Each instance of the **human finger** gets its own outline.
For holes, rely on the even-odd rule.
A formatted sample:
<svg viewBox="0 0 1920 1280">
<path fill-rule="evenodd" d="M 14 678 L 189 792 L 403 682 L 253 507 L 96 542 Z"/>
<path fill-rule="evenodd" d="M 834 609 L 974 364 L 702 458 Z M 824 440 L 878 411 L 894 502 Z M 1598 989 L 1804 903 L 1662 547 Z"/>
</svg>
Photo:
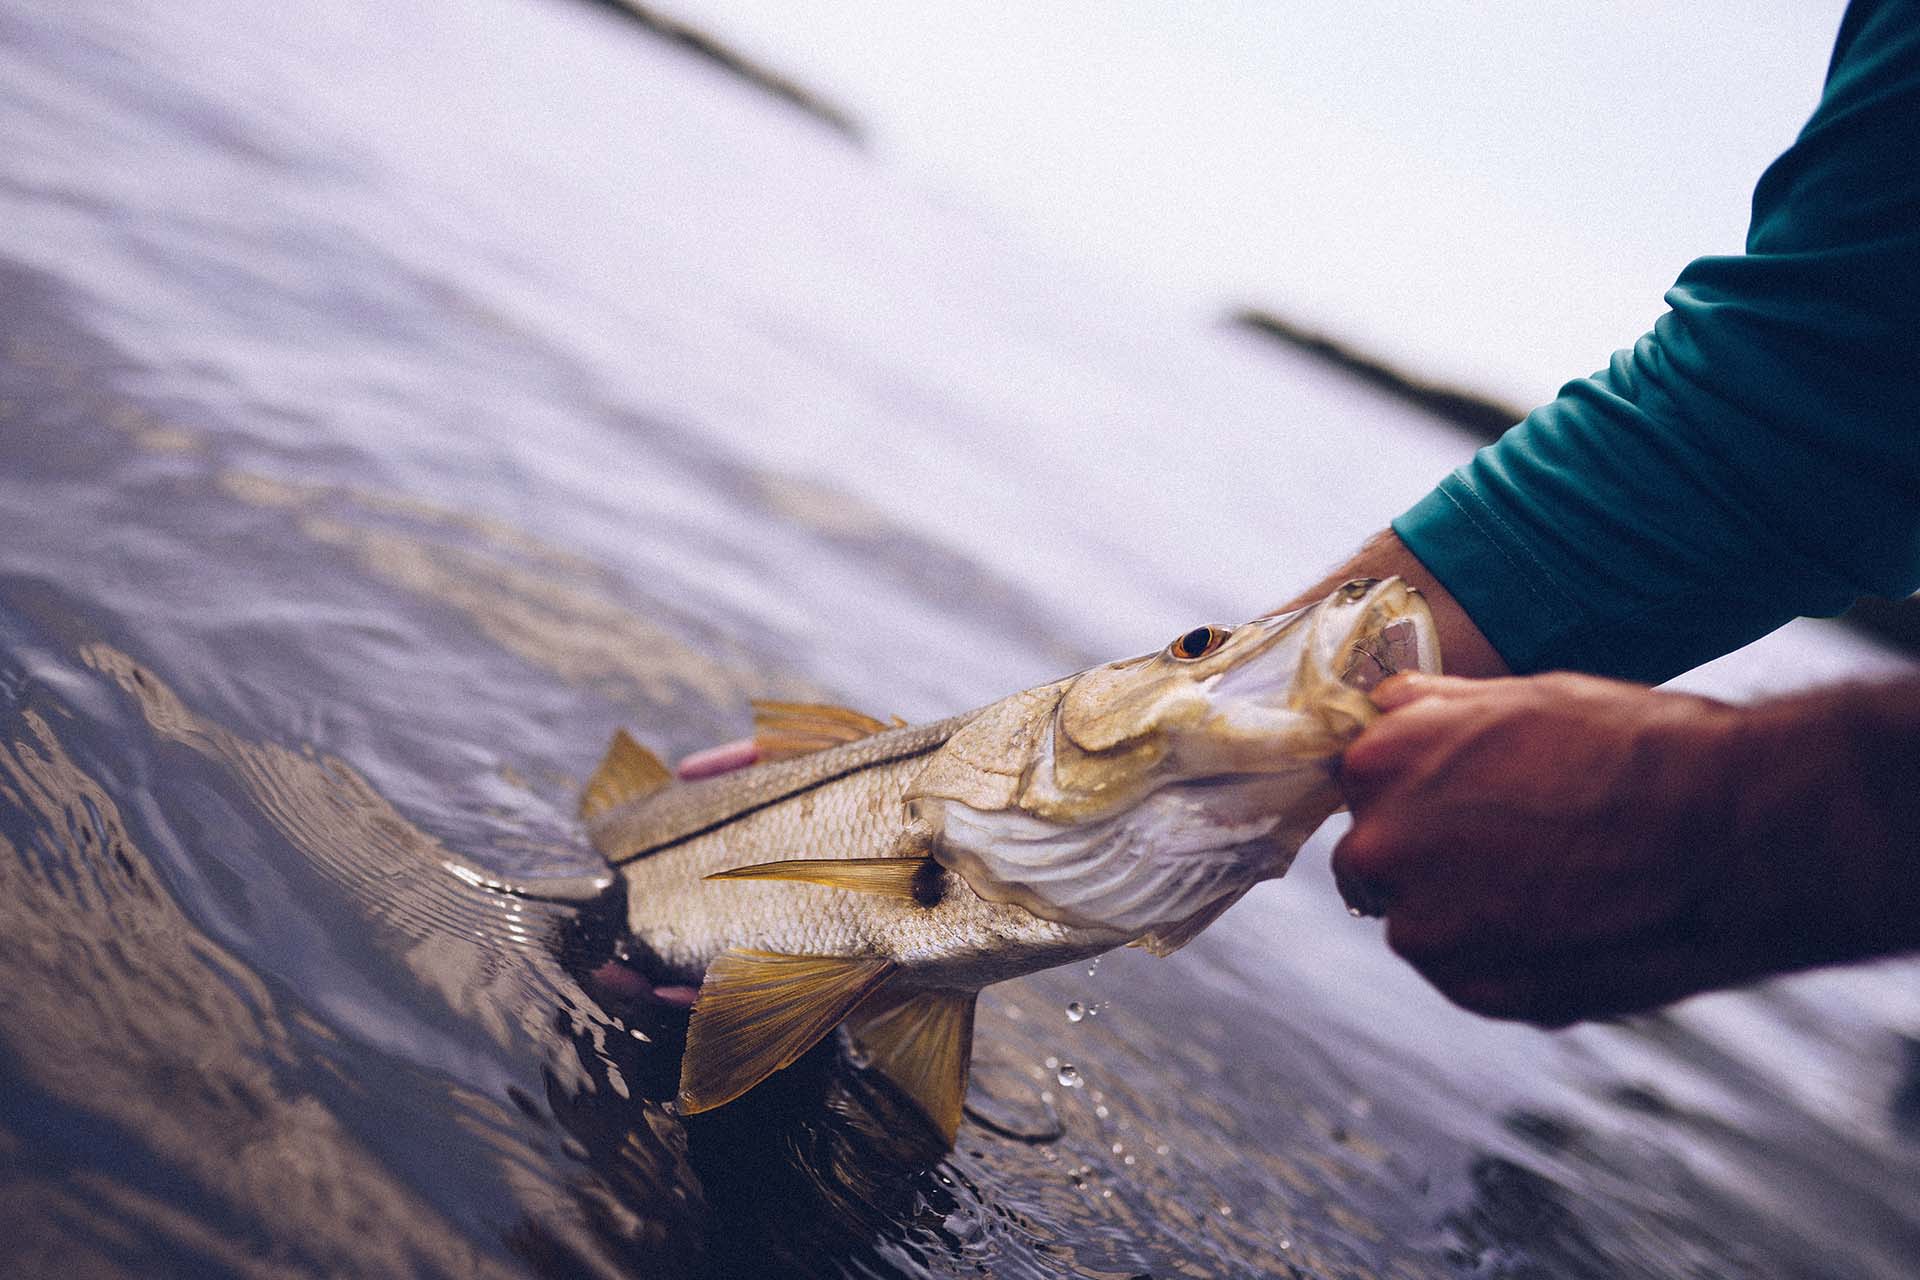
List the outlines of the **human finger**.
<svg viewBox="0 0 1920 1280">
<path fill-rule="evenodd" d="M 730 772 L 756 763 L 759 758 L 759 748 L 755 738 L 744 738 L 695 752 L 683 758 L 676 767 L 676 776 L 684 782 Z"/>
<path fill-rule="evenodd" d="M 1511 936 L 1501 937 L 1473 929 L 1453 945 L 1444 945 L 1418 928 L 1400 928 L 1398 917 L 1388 918 L 1388 944 L 1447 999 L 1479 1015 L 1551 1028 L 1642 1011 L 1746 977 L 1749 970 L 1683 933 L 1661 930 L 1578 945 L 1526 946 Z"/>
<path fill-rule="evenodd" d="M 1383 917 L 1391 906 L 1395 896 L 1390 885 L 1383 880 L 1369 874 L 1351 869 L 1335 868 L 1336 887 L 1351 914 L 1362 917 L 1377 918 Z"/>
<path fill-rule="evenodd" d="M 1533 1015 L 1540 1007 L 1541 982 L 1536 975 L 1521 970 L 1499 975 L 1450 980 L 1437 979 L 1422 973 L 1444 997 L 1462 1009 L 1489 1019 L 1532 1022 L 1554 1029 L 1568 1024 L 1575 1019 L 1557 1020 L 1553 1018 L 1538 1019 Z"/>
<path fill-rule="evenodd" d="M 1374 705 L 1384 711 L 1390 711 L 1423 699 L 1433 697 L 1454 697 L 1472 693 L 1481 687 L 1484 682 L 1460 677 L 1409 671 L 1389 676 L 1372 689 L 1369 696 Z"/>
<path fill-rule="evenodd" d="M 1416 704 L 1402 704 L 1406 708 L 1374 719 L 1349 743 L 1339 758 L 1336 770 L 1337 780 L 1352 807 L 1358 808 L 1362 802 L 1388 783 L 1426 751 L 1439 735 L 1446 733 L 1453 718 L 1448 702 L 1438 700 Z"/>
<path fill-rule="evenodd" d="M 1491 947 L 1472 925 L 1462 920 L 1440 920 L 1405 906 L 1386 915 L 1387 945 L 1445 999 L 1469 1012 L 1497 1020 L 1527 1021 L 1542 1025 L 1564 1025 L 1548 1008 L 1546 981 L 1530 958 L 1506 947 Z"/>
<path fill-rule="evenodd" d="M 1330 864 L 1337 890 L 1348 907 L 1356 914 L 1372 917 L 1383 916 L 1399 895 L 1392 872 L 1392 849 L 1379 844 L 1373 825 L 1355 822 L 1337 843 L 1331 855 Z"/>
</svg>

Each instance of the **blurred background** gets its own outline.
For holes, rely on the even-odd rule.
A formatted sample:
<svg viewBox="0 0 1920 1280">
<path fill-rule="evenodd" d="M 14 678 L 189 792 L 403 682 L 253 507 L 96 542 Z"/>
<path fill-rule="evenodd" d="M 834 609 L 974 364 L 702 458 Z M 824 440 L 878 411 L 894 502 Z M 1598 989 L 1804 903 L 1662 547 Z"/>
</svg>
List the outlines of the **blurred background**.
<svg viewBox="0 0 1920 1280">
<path fill-rule="evenodd" d="M 1840 5 L 1073 5 L 938 7 L 495 0 L 289 2 L 12 0 L 0 6 L 0 1087 L 1 1270 L 18 1275 L 254 1275 L 1904 1277 L 1920 1252 L 1920 973 L 1910 961 L 1820 973 L 1561 1034 L 1490 1024 L 1445 1005 L 1340 907 L 1324 862 L 1339 823 L 1178 957 L 1121 954 L 988 992 L 967 1127 L 945 1160 L 906 1142 L 897 1098 L 830 1044 L 742 1105 L 684 1123 L 670 1108 L 683 1015 L 596 989 L 591 974 L 616 948 L 617 901 L 575 901 L 595 866 L 572 817 L 580 781 L 619 725 L 670 756 L 740 733 L 750 696 L 819 697 L 925 720 L 1281 602 L 1423 493 L 1496 425 L 1636 338 L 1689 257 L 1739 248 L 1751 184 L 1815 102 Z M 1912 668 L 1912 658 L 1854 627 L 1802 621 L 1682 681 L 1729 698 Z"/>
<path fill-rule="evenodd" d="M 1398 365 L 1531 408 L 1652 326 L 1665 290 L 1690 258 L 1743 247 L 1750 193 L 1759 173 L 1792 140 L 1817 100 L 1843 0 L 1742 7 L 1615 2 L 1576 6 L 1493 1 L 1435 6 L 1370 2 L 1329 8 L 1240 0 L 1200 7 L 1156 1 L 919 8 L 856 1 L 827 7 L 715 0 L 670 6 L 737 49 L 798 76 L 848 109 L 878 158 L 908 181 L 980 210 L 1058 258 L 1204 321 L 1233 304 L 1264 305 L 1296 323 L 1355 343 Z"/>
</svg>

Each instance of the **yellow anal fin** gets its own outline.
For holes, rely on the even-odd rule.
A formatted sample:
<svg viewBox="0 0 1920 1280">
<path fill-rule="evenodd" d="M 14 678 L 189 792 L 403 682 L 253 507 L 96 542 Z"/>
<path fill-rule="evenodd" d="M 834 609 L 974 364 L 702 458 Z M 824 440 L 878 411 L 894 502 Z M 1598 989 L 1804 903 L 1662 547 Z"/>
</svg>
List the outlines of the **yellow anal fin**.
<svg viewBox="0 0 1920 1280">
<path fill-rule="evenodd" d="M 871 957 L 814 957 L 735 949 L 724 952 L 709 965 L 691 1016 L 682 1066 L 679 1104 L 683 1114 L 699 1113 L 728 1103 L 797 1059 L 843 1020 L 896 970 L 893 961 Z"/>
<path fill-rule="evenodd" d="M 851 1028 L 858 1044 L 870 1054 L 874 1064 L 915 1101 L 951 1147 L 959 1126 L 968 1080 L 977 993 L 969 991 L 925 990 L 900 993 L 882 993 L 854 1015 Z"/>
<path fill-rule="evenodd" d="M 773 701 L 755 701 L 751 704 L 754 715 L 755 739 L 762 761 L 792 758 L 852 742 L 892 728 L 904 727 L 905 722 L 896 717 L 889 723 L 853 710 L 836 705 Z"/>
<path fill-rule="evenodd" d="M 580 817 L 590 818 L 628 801 L 654 793 L 673 782 L 673 774 L 655 754 L 638 743 L 623 729 L 617 731 L 605 755 L 584 789 L 580 801 Z"/>
<path fill-rule="evenodd" d="M 778 880 L 807 882 L 864 893 L 878 894 L 929 906 L 938 903 L 941 892 L 941 868 L 933 859 L 922 857 L 841 859 L 799 859 L 768 862 L 711 873 L 705 880 Z"/>
</svg>

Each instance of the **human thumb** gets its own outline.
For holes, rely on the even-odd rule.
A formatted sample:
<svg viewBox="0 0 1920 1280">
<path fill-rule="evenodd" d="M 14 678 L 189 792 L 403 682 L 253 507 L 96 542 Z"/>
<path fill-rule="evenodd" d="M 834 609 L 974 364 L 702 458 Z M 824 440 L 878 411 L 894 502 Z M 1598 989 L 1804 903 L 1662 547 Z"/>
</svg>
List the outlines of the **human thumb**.
<svg viewBox="0 0 1920 1280">
<path fill-rule="evenodd" d="M 1390 711 L 1430 697 L 1454 697 L 1469 693 L 1480 683 L 1466 678 L 1414 672 L 1402 672 L 1385 679 L 1370 692 L 1370 699 L 1381 711 Z"/>
</svg>

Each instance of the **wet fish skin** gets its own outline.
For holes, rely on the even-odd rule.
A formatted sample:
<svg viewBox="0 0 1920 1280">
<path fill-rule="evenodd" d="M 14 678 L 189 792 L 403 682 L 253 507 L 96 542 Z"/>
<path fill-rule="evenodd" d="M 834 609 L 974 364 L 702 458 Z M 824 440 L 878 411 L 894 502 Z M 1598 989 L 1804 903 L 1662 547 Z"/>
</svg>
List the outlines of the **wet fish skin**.
<svg viewBox="0 0 1920 1280">
<path fill-rule="evenodd" d="M 1157 952 L 1175 950 L 1258 881 L 1283 875 L 1301 843 L 1340 805 L 1329 763 L 1376 713 L 1365 690 L 1398 668 L 1439 669 L 1431 616 L 1416 591 L 1397 579 L 1347 583 L 1311 607 L 1229 628 L 1197 628 L 1158 653 L 1102 666 L 989 707 L 958 729 L 909 789 L 910 806 L 935 832 L 934 855 L 980 894 L 1062 922 L 1120 929 Z M 1188 658 L 1178 647 L 1204 633 L 1205 651 Z M 994 762 L 1024 760 L 1017 772 Z"/>
<path fill-rule="evenodd" d="M 927 858 L 929 834 L 906 812 L 905 791 L 964 717 L 937 725 L 894 730 L 820 753 L 673 788 L 652 811 L 620 813 L 594 830 L 603 851 L 633 847 L 633 837 L 649 830 L 658 844 L 628 861 L 610 853 L 627 883 L 629 929 L 659 960 L 665 977 L 696 982 L 719 954 L 734 948 L 813 956 L 882 955 L 899 963 L 902 983 L 932 986 L 978 986 L 1107 950 L 1131 940 L 1113 929 L 1077 930 L 1011 905 L 981 900 L 957 874 L 936 866 L 935 891 L 918 898 L 861 893 L 804 882 L 706 879 L 734 868 L 785 859 Z"/>
<path fill-rule="evenodd" d="M 668 979 L 701 980 L 682 1071 L 682 1110 L 721 1106 L 791 1060 L 843 1019 L 951 1140 L 964 1091 L 974 995 L 988 984 L 1134 943 L 1163 954 L 1183 945 L 1260 880 L 1283 875 L 1300 843 L 1339 805 L 1328 763 L 1374 713 L 1364 689 L 1395 668 L 1439 669 L 1431 621 L 1416 591 L 1395 579 L 1350 583 L 1308 608 L 1231 627 L 1196 627 L 1159 652 L 1091 669 L 933 725 L 891 727 L 846 709 L 769 704 L 760 711 L 765 749 L 807 753 L 700 781 L 670 785 L 665 767 L 630 740 L 617 742 L 587 792 L 588 834 L 627 881 L 629 925 Z"/>
</svg>

